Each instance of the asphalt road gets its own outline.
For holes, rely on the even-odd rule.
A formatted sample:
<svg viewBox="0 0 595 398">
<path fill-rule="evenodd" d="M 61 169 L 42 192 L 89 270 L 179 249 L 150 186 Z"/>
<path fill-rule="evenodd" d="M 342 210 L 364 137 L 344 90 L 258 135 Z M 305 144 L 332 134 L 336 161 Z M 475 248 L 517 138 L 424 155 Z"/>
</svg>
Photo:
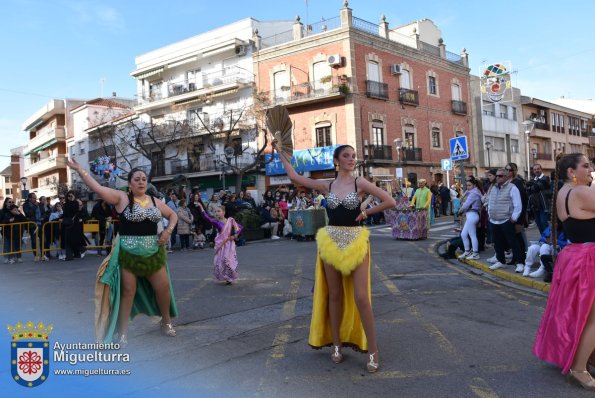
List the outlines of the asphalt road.
<svg viewBox="0 0 595 398">
<path fill-rule="evenodd" d="M 379 344 L 381 369 L 375 374 L 365 373 L 366 356 L 345 348 L 345 362 L 337 365 L 330 360 L 330 349 L 314 351 L 307 345 L 314 275 L 315 243 L 283 240 L 257 242 L 238 248 L 240 278 L 236 285 L 226 286 L 212 282 L 212 249 L 170 254 L 172 281 L 180 314 L 176 320 L 178 336 L 170 339 L 159 334 L 158 319 L 139 315 L 130 325 L 129 346 L 123 352 L 130 354 L 130 363 L 115 365 L 133 370 L 130 376 L 51 376 L 41 386 L 28 390 L 11 381 L 8 356 L 9 334 L 0 350 L 0 386 L 15 396 L 54 396 L 54 391 L 62 391 L 61 396 L 74 396 L 92 391 L 113 396 L 142 397 L 362 397 L 576 397 L 587 396 L 588 392 L 567 384 L 557 368 L 538 361 L 531 353 L 534 337 L 545 306 L 545 295 L 511 287 L 479 275 L 465 265 L 440 259 L 433 249 L 447 229 L 440 220 L 429 240 L 417 242 L 393 240 L 387 227 L 375 227 L 372 232 L 372 292 Z M 93 342 L 93 285 L 99 257 L 91 255 L 82 260 L 67 262 L 0 264 L 1 318 L 5 325 L 28 321 L 54 323 L 51 342 Z M 95 363 L 72 365 L 53 363 L 52 368 L 113 366 Z"/>
</svg>

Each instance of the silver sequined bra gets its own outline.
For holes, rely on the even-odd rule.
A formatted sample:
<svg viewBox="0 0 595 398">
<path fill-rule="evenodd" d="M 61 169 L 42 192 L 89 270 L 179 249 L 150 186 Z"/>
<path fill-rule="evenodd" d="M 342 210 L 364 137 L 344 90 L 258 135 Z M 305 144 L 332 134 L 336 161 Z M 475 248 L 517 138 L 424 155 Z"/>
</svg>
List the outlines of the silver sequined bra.
<svg viewBox="0 0 595 398">
<path fill-rule="evenodd" d="M 156 207 L 143 208 L 135 202 L 132 207 L 132 211 L 130 211 L 130 206 L 126 206 L 125 210 L 121 213 L 126 220 L 133 222 L 141 222 L 147 220 L 157 223 L 160 221 L 162 216 L 160 210 Z"/>
<path fill-rule="evenodd" d="M 338 196 L 331 191 L 327 196 L 327 207 L 331 209 L 335 209 L 342 204 L 346 209 L 350 210 L 354 210 L 359 208 L 361 202 L 357 192 L 354 191 L 346 195 L 342 200 L 338 198 Z"/>
</svg>

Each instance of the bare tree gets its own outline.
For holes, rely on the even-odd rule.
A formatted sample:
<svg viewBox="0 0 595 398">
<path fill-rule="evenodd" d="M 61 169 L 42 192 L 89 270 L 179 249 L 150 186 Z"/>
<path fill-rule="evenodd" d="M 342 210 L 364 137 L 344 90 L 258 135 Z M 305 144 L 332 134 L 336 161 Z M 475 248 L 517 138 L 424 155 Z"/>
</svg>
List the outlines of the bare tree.
<svg viewBox="0 0 595 398">
<path fill-rule="evenodd" d="M 209 139 L 207 145 L 212 153 L 216 152 L 216 143 L 223 143 L 224 154 L 214 158 L 215 166 L 224 173 L 229 171 L 236 176 L 235 191 L 239 193 L 241 189 L 243 176 L 251 171 L 258 169 L 263 163 L 263 154 L 268 145 L 268 137 L 260 127 L 264 125 L 264 116 L 266 112 L 265 104 L 255 99 L 252 105 L 245 105 L 236 109 L 231 109 L 216 117 L 208 116 L 197 110 L 191 110 L 192 118 L 198 122 L 194 127 L 195 131 L 202 130 Z M 243 142 L 242 138 L 246 138 L 247 142 Z"/>
<path fill-rule="evenodd" d="M 115 124 L 107 124 L 97 127 L 96 132 L 93 136 L 99 139 L 105 151 L 105 155 L 110 156 L 121 170 L 127 172 L 132 168 L 131 155 L 138 154 L 146 159 L 150 165 L 150 170 L 145 170 L 149 181 L 158 173 L 164 173 L 163 168 L 167 160 L 179 159 L 181 155 L 195 138 L 187 121 L 170 120 L 156 122 L 152 119 L 147 122 L 139 119 L 135 115 Z"/>
</svg>

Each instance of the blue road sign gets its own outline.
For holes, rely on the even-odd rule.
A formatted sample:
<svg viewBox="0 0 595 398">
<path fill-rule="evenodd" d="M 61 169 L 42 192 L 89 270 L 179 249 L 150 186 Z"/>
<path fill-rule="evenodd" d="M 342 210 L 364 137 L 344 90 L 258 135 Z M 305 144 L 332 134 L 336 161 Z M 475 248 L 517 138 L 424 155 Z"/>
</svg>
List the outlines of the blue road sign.
<svg viewBox="0 0 595 398">
<path fill-rule="evenodd" d="M 451 159 L 442 159 L 441 162 L 442 166 L 442 170 L 445 171 L 451 171 L 452 169 L 452 163 Z"/>
<path fill-rule="evenodd" d="M 469 158 L 469 156 L 466 136 L 461 136 L 453 138 L 449 139 L 451 161 L 461 160 Z"/>
</svg>

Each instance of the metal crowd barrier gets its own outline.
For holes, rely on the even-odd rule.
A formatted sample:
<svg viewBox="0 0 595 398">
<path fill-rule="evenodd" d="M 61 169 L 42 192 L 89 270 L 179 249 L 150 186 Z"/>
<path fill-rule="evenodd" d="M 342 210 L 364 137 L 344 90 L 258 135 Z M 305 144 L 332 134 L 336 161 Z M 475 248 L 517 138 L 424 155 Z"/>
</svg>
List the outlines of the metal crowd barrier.
<svg viewBox="0 0 595 398">
<path fill-rule="evenodd" d="M 47 256 L 48 253 L 61 251 L 63 250 L 61 229 L 62 229 L 61 221 L 52 221 L 46 222 L 40 227 L 37 223 L 30 221 L 25 222 L 0 224 L 1 242 L 1 254 L 3 257 L 18 258 L 24 253 L 33 253 L 36 261 Z M 85 245 L 85 249 L 104 249 L 109 250 L 115 233 L 114 229 L 118 220 L 114 220 L 106 223 L 104 244 L 95 244 Z M 98 240 L 100 235 L 100 228 L 99 221 L 95 220 L 88 220 L 83 223 L 83 234 L 88 233 L 97 234 Z M 23 238 L 28 236 L 28 242 Z"/>
<path fill-rule="evenodd" d="M 0 224 L 0 228 L 2 232 L 2 255 L 5 256 L 11 257 L 15 256 L 19 258 L 22 253 L 33 253 L 36 259 L 38 258 L 39 248 L 36 244 L 38 242 L 39 226 L 34 222 L 28 221 L 26 222 L 11 223 L 5 224 Z M 24 234 L 26 231 L 29 236 L 29 248 L 24 248 L 23 241 Z M 33 247 L 35 242 L 35 248 Z"/>
</svg>

